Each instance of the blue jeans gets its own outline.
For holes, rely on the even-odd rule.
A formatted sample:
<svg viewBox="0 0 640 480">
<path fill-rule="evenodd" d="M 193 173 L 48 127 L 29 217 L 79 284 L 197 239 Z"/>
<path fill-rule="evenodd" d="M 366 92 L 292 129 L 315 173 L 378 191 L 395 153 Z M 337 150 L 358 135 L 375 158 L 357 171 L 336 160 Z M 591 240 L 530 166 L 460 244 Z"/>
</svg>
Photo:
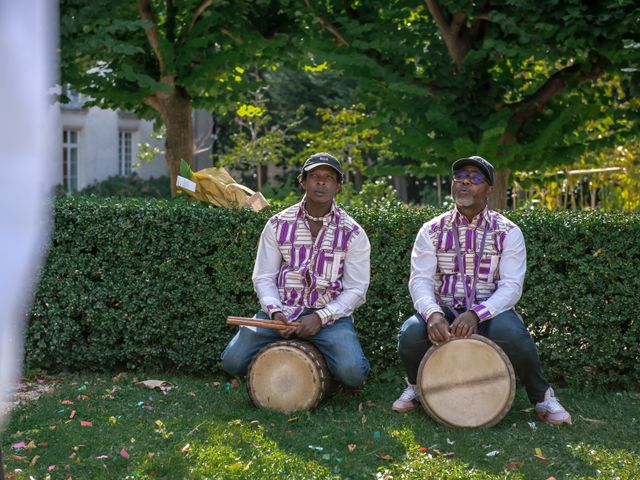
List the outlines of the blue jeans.
<svg viewBox="0 0 640 480">
<path fill-rule="evenodd" d="M 355 330 L 352 317 L 344 317 L 337 320 L 332 324 L 321 328 L 315 336 L 305 339 L 315 345 L 320 351 L 324 357 L 330 372 L 336 380 L 349 387 L 360 387 L 368 375 L 370 368 L 369 363 L 364 355 Z M 251 361 L 257 352 L 264 347 L 277 341 L 284 340 L 276 330 L 241 326 L 238 332 L 227 346 L 221 355 L 224 370 L 232 375 L 239 376 L 245 375 Z M 267 313 L 260 311 L 254 317 L 268 319 Z M 304 315 L 312 312 L 303 312 Z"/>
<path fill-rule="evenodd" d="M 521 318 L 515 311 L 511 309 L 479 324 L 477 333 L 488 338 L 500 346 L 512 363 L 516 376 L 525 387 L 529 400 L 533 403 L 543 401 L 545 393 L 549 386 L 542 373 L 537 349 Z M 398 352 L 407 374 L 407 378 L 410 383 L 415 384 L 419 365 L 425 353 L 432 345 L 427 334 L 426 321 L 417 313 L 403 323 L 398 336 Z M 445 317 L 450 325 L 455 318 L 453 312 L 444 306 Z"/>
</svg>

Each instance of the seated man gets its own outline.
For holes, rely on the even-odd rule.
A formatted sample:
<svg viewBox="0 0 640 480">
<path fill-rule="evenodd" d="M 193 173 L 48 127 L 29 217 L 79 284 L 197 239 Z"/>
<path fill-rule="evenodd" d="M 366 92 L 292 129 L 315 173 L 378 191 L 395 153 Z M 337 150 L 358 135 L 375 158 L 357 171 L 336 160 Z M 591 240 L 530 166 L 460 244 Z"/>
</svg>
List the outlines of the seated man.
<svg viewBox="0 0 640 480">
<path fill-rule="evenodd" d="M 365 357 L 355 331 L 352 316 L 354 310 L 364 302 L 370 279 L 370 245 L 366 233 L 346 212 L 337 206 L 334 199 L 341 187 L 343 172 L 340 162 L 328 153 L 318 153 L 307 159 L 298 178 L 305 194 L 301 202 L 286 209 L 270 218 L 261 235 L 253 275 L 253 283 L 262 308 L 254 317 L 288 323 L 293 327 L 278 331 L 270 329 L 242 326 L 221 355 L 224 369 L 230 374 L 238 376 L 246 374 L 251 360 L 260 349 L 276 341 L 293 336 L 310 341 L 320 350 L 333 377 L 349 389 L 356 390 L 361 387 L 369 372 L 369 362 Z"/>
<path fill-rule="evenodd" d="M 439 344 L 453 337 L 467 337 L 474 333 L 485 336 L 501 347 L 510 360 L 517 376 L 524 385 L 535 412 L 541 420 L 554 424 L 571 423 L 571 417 L 558 401 L 542 373 L 536 347 L 521 318 L 513 308 L 521 296 L 526 268 L 526 254 L 524 238 L 519 228 L 505 217 L 487 208 L 487 197 L 492 191 L 494 169 L 490 163 L 477 155 L 454 162 L 451 190 L 455 205 L 453 209 L 425 223 L 418 233 L 412 252 L 409 289 L 417 313 L 406 321 L 400 329 L 398 344 L 399 355 L 406 369 L 408 386 L 391 408 L 402 413 L 411 410 L 418 404 L 415 386 L 418 368 L 422 358 L 432 344 Z"/>
</svg>

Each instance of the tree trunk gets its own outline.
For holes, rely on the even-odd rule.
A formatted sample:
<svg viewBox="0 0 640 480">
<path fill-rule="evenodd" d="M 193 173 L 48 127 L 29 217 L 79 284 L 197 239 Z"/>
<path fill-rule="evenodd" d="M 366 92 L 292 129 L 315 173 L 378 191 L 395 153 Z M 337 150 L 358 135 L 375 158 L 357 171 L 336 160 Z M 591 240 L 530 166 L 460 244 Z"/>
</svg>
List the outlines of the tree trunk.
<svg viewBox="0 0 640 480">
<path fill-rule="evenodd" d="M 491 209 L 503 209 L 507 208 L 507 193 L 509 185 L 509 179 L 511 171 L 510 169 L 506 169 L 494 172 L 494 177 L 493 192 L 489 197 L 488 204 Z"/>
<path fill-rule="evenodd" d="M 185 159 L 191 167 L 194 153 L 194 135 L 192 119 L 192 106 L 191 99 L 186 90 L 176 86 L 172 94 L 160 97 L 155 97 L 153 102 L 147 102 L 159 112 L 166 130 L 165 141 L 165 157 L 168 167 L 171 185 L 171 192 L 172 198 L 176 193 L 176 179 L 179 173 L 181 160 Z"/>
</svg>

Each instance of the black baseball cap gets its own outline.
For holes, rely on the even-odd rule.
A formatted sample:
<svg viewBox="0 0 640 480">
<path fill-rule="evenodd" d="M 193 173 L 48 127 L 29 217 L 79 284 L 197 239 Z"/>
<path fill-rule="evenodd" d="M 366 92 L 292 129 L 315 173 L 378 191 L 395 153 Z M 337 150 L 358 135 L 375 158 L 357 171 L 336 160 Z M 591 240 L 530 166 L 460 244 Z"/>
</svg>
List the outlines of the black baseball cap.
<svg viewBox="0 0 640 480">
<path fill-rule="evenodd" d="M 337 171 L 342 178 L 343 172 L 340 162 L 333 156 L 327 153 L 322 152 L 313 155 L 308 158 L 305 162 L 302 168 L 302 171 L 307 172 L 319 166 L 324 165 L 331 167 Z"/>
<path fill-rule="evenodd" d="M 494 168 L 488 161 L 483 158 L 479 156 L 471 156 L 469 157 L 461 158 L 455 161 L 452 166 L 452 171 L 455 172 L 462 169 L 463 167 L 471 165 L 479 168 L 486 178 L 489 185 L 493 185 L 494 175 Z"/>
</svg>

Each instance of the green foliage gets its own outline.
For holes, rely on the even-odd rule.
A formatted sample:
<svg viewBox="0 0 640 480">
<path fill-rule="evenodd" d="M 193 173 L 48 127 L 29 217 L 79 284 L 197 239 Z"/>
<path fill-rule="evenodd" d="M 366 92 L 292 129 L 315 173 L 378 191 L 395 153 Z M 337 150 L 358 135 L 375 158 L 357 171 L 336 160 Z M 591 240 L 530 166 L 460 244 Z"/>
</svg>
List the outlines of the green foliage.
<svg viewBox="0 0 640 480">
<path fill-rule="evenodd" d="M 104 181 L 98 182 L 85 188 L 75 195 L 96 195 L 102 197 L 119 197 L 124 198 L 128 197 L 149 198 L 170 198 L 170 187 L 168 177 L 164 176 L 156 178 L 144 179 L 134 173 L 129 176 L 113 176 Z"/>
<path fill-rule="evenodd" d="M 269 213 L 217 208 L 176 202 L 71 198 L 55 202 L 55 227 L 50 252 L 32 308 L 26 343 L 27 365 L 52 369 L 93 370 L 128 368 L 176 369 L 191 372 L 212 370 L 235 329 L 225 324 L 227 315 L 251 316 L 259 308 L 251 282 L 256 243 Z M 539 211 L 507 213 L 523 230 L 528 246 L 528 274 L 519 308 L 537 342 L 545 371 L 552 381 L 584 386 L 633 386 L 640 378 L 640 327 L 635 314 L 640 308 L 640 282 L 636 266 L 640 264 L 640 218 L 632 215 L 548 213 Z M 407 289 L 411 248 L 419 227 L 438 212 L 433 208 L 411 208 L 391 203 L 353 207 L 348 210 L 368 233 L 372 248 L 372 277 L 366 304 L 355 313 L 356 323 L 365 350 L 377 374 L 398 363 L 396 347 L 397 328 L 414 312 Z"/>
<path fill-rule="evenodd" d="M 530 427 L 533 417 L 523 388 L 518 389 L 512 409 L 500 424 L 488 429 L 453 429 L 437 424 L 420 408 L 402 416 L 390 410 L 390 403 L 406 387 L 400 373 L 394 370 L 392 382 L 371 381 L 359 397 L 338 393 L 322 402 L 314 411 L 285 414 L 253 407 L 244 384 L 235 389 L 221 374 L 200 377 L 167 373 L 130 374 L 67 374 L 50 377 L 38 372 L 20 385 L 21 405 L 13 411 L 0 439 L 7 480 L 56 479 L 97 479 L 180 480 L 227 479 L 262 480 L 334 478 L 339 479 L 415 480 L 434 479 L 506 480 L 541 479 L 604 480 L 640 478 L 640 450 L 638 442 L 640 399 L 634 392 L 586 392 L 582 389 L 556 389 L 563 403 L 573 414 L 573 426 L 561 427 L 537 423 Z M 136 383 L 147 378 L 160 378 L 176 386 L 165 395 Z M 533 457 L 539 448 L 546 461 Z M 82 427 L 80 421 L 92 421 L 92 427 Z M 33 393 L 48 391 L 35 401 Z M 24 441 L 24 450 L 11 446 Z"/>
</svg>

